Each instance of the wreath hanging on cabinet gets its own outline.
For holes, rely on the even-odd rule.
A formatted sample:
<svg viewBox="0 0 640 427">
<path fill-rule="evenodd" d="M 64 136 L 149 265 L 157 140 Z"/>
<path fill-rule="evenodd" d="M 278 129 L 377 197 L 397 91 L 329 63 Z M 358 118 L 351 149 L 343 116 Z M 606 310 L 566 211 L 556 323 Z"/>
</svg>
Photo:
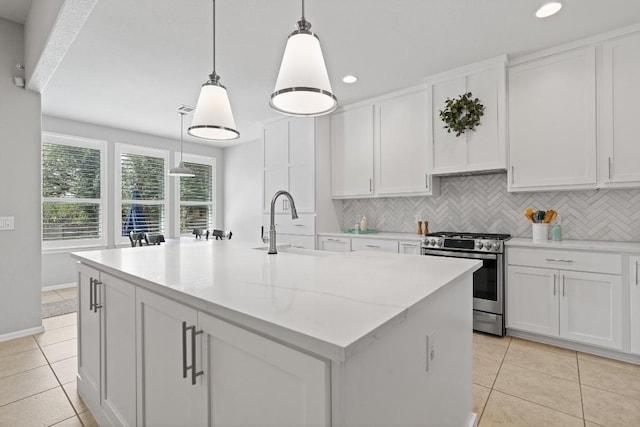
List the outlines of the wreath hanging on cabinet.
<svg viewBox="0 0 640 427">
<path fill-rule="evenodd" d="M 447 133 L 456 132 L 456 138 L 468 130 L 474 130 L 476 126 L 480 125 L 480 119 L 484 113 L 485 106 L 481 104 L 478 98 L 472 98 L 472 93 L 468 92 L 455 99 L 446 98 L 444 110 L 440 110 L 439 115 L 441 119 L 445 124 L 444 128 L 447 129 Z"/>
</svg>

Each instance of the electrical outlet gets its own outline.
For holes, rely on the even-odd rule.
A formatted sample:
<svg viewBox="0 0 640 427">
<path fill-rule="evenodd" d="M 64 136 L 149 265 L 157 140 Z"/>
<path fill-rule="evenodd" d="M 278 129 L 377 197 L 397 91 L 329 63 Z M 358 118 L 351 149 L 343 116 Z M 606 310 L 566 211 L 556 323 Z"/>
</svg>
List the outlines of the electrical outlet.
<svg viewBox="0 0 640 427">
<path fill-rule="evenodd" d="M 4 230 L 14 230 L 15 226 L 15 217 L 11 216 L 12 217 L 5 217 L 5 222 L 4 220 L 5 226 Z"/>
<path fill-rule="evenodd" d="M 0 217 L 0 231 L 4 231 L 5 229 L 6 224 L 5 219 L 5 217 Z"/>
<path fill-rule="evenodd" d="M 436 333 L 434 331 L 426 335 L 426 347 L 425 364 L 425 368 L 427 372 L 433 369 L 433 366 L 436 355 L 436 349 L 435 344 L 436 340 L 435 337 Z"/>
</svg>

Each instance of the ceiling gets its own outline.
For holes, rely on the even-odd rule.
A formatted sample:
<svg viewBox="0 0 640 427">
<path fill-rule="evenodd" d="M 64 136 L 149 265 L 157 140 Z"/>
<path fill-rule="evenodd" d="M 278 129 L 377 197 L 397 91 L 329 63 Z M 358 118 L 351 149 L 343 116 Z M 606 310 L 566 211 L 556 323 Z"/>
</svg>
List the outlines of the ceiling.
<svg viewBox="0 0 640 427">
<path fill-rule="evenodd" d="M 2 0 L 0 3 L 0 17 L 20 24 L 24 24 L 26 20 L 28 12 L 31 6 L 32 0 Z"/>
<path fill-rule="evenodd" d="M 505 53 L 515 56 L 640 22 L 640 0 L 565 0 L 565 7 L 556 15 L 542 20 L 533 17 L 540 0 L 306 0 L 306 16 L 320 38 L 333 88 L 340 106 L 420 83 L 426 76 Z M 200 89 L 211 70 L 211 0 L 107 0 L 99 1 L 43 93 L 43 114 L 179 139 L 179 118 L 175 108 L 180 104 L 195 105 Z M 278 116 L 268 105 L 287 37 L 300 17 L 300 2 L 293 0 L 217 0 L 217 71 L 228 90 L 241 139 L 237 143 L 261 137 L 261 122 Z M 354 85 L 343 84 L 341 78 L 348 73 L 358 74 L 360 80 Z M 0 4 L 4 5 L 23 0 L 3 0 Z M 234 143 L 220 142 L 216 146 L 227 146 Z M 192 141 L 212 143 L 188 137 Z"/>
</svg>

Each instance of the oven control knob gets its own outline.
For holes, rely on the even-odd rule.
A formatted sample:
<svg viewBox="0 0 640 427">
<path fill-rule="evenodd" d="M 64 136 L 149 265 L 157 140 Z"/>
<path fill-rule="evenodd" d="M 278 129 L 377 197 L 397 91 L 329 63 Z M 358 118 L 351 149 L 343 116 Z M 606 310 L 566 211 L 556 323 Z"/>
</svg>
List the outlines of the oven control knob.
<svg viewBox="0 0 640 427">
<path fill-rule="evenodd" d="M 438 240 L 437 241 L 437 246 L 441 246 L 443 245 L 443 241 L 444 240 L 440 239 Z"/>
<path fill-rule="evenodd" d="M 430 239 L 429 242 L 429 243 L 431 246 L 435 246 L 435 241 L 434 239 Z"/>
<path fill-rule="evenodd" d="M 484 245 L 483 244 L 482 242 L 477 242 L 476 246 L 478 250 L 479 249 L 482 249 Z"/>
</svg>

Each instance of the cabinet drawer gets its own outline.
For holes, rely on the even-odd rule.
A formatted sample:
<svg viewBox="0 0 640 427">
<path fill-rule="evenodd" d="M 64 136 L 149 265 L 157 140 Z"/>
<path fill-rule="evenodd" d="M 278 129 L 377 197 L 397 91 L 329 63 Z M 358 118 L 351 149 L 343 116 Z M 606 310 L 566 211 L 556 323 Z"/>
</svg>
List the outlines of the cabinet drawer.
<svg viewBox="0 0 640 427">
<path fill-rule="evenodd" d="M 278 234 L 302 235 L 311 236 L 315 234 L 315 215 L 311 215 L 299 214 L 299 219 L 293 220 L 289 214 L 284 214 L 282 215 L 276 215 L 275 220 L 276 230 Z M 269 215 L 264 215 L 263 222 L 265 226 L 265 230 L 269 230 L 270 219 Z"/>
<path fill-rule="evenodd" d="M 388 240 L 375 239 L 363 238 L 353 238 L 351 245 L 353 251 L 360 250 L 369 250 L 387 252 L 391 252 L 398 253 L 398 241 Z"/>
<path fill-rule="evenodd" d="M 538 249 L 526 248 L 509 248 L 507 254 L 508 265 L 513 265 L 548 268 L 565 270 L 578 271 L 612 274 L 621 275 L 622 263 L 621 255 L 605 253 L 580 252 L 561 250 Z"/>
<path fill-rule="evenodd" d="M 330 237 L 322 236 L 318 238 L 318 250 L 337 252 L 347 252 L 351 251 L 351 238 L 346 238 Z"/>
<path fill-rule="evenodd" d="M 406 241 L 399 241 L 399 253 L 406 254 L 412 254 L 421 255 L 421 241 L 412 241 L 408 240 Z"/>
<path fill-rule="evenodd" d="M 304 236 L 298 235 L 280 234 L 278 233 L 276 238 L 278 244 L 283 243 L 290 243 L 292 248 L 315 250 L 315 236 Z"/>
</svg>

